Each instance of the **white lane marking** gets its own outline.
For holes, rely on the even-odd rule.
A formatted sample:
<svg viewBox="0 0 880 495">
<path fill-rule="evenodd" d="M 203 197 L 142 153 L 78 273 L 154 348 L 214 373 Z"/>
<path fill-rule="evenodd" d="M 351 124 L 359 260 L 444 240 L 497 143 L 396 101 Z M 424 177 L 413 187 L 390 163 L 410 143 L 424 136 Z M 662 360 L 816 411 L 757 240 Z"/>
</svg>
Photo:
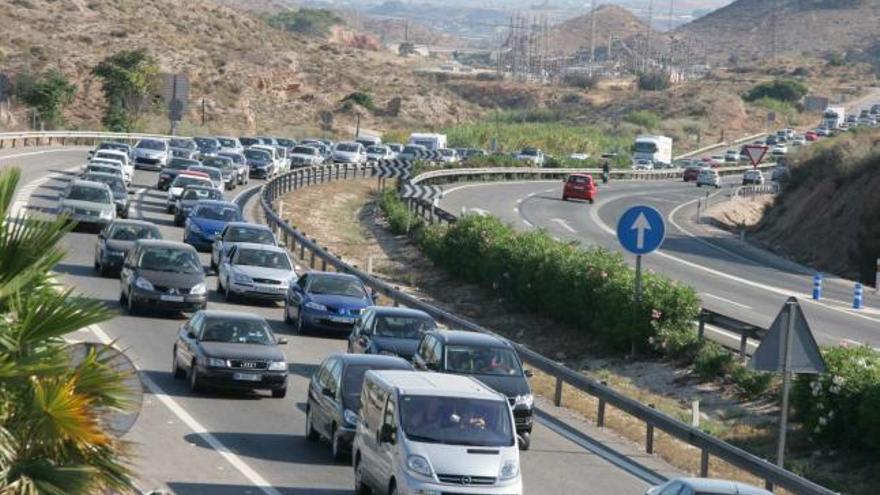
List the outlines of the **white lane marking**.
<svg viewBox="0 0 880 495">
<path fill-rule="evenodd" d="M 0 156 L 0 161 L 30 156 L 52 153 L 66 152 L 71 151 L 78 151 L 78 148 L 61 148 L 59 149 L 45 150 L 28 152 L 4 156 Z"/>
<path fill-rule="evenodd" d="M 741 335 L 733 332 L 722 329 L 721 328 L 709 325 L 706 325 L 705 330 L 708 332 L 718 334 L 739 342 L 741 339 Z M 747 346 L 756 350 L 760 343 L 752 339 L 747 339 Z"/>
<path fill-rule="evenodd" d="M 556 181 L 543 180 L 541 181 L 534 181 L 525 180 L 521 181 L 509 181 L 503 182 L 483 183 L 469 184 L 453 187 L 448 189 L 444 189 L 444 195 L 448 195 L 448 194 L 459 190 L 477 187 L 481 187 L 501 185 L 535 184 L 546 183 L 555 183 Z"/>
<path fill-rule="evenodd" d="M 841 339 L 841 343 L 845 343 L 847 344 L 861 347 L 866 345 L 866 343 L 860 342 L 851 339 L 843 338 L 845 339 Z M 880 348 L 874 348 L 872 350 L 880 352 Z"/>
<path fill-rule="evenodd" d="M 684 207 L 692 204 L 703 199 L 704 198 L 698 198 L 681 204 L 674 208 L 667 217 L 667 220 L 676 228 L 689 237 L 707 246 L 722 252 L 732 257 L 751 264 L 754 264 L 755 262 L 739 254 L 700 238 L 689 231 L 683 228 L 675 221 L 674 216 L 678 211 Z M 712 197 L 721 193 L 717 192 L 709 196 Z"/>
<path fill-rule="evenodd" d="M 489 216 L 490 212 L 484 209 L 478 208 L 467 208 L 466 211 L 467 212 L 475 213 L 482 216 Z"/>
<path fill-rule="evenodd" d="M 571 233 L 575 234 L 578 232 L 567 223 L 564 219 L 558 218 L 554 218 L 550 220 L 556 223 Z"/>
<path fill-rule="evenodd" d="M 261 476 L 213 435 L 149 377 L 143 373 L 136 363 L 134 366 L 144 384 L 156 398 L 160 400 L 165 406 L 197 435 L 216 451 L 232 466 L 266 495 L 282 495 L 270 483 Z M 109 345 L 114 341 L 96 324 L 88 327 L 101 342 Z"/>
<path fill-rule="evenodd" d="M 522 222 L 528 227 L 530 228 L 534 227 L 534 225 L 526 219 L 522 218 Z"/>
<path fill-rule="evenodd" d="M 733 301 L 729 299 L 725 298 L 709 293 L 701 293 L 702 296 L 711 298 L 739 307 L 743 309 L 752 309 L 752 307 Z"/>
<path fill-rule="evenodd" d="M 54 172 L 44 177 L 36 179 L 24 185 L 18 189 L 8 216 L 11 218 L 16 218 L 22 210 L 26 208 L 30 200 L 31 195 L 38 189 L 47 182 L 61 178 L 65 175 L 60 172 Z M 64 170 L 64 172 L 76 171 L 82 168 L 79 166 L 75 166 Z"/>
<path fill-rule="evenodd" d="M 519 205 L 523 202 L 524 199 L 522 198 L 516 200 L 516 204 Z"/>
</svg>

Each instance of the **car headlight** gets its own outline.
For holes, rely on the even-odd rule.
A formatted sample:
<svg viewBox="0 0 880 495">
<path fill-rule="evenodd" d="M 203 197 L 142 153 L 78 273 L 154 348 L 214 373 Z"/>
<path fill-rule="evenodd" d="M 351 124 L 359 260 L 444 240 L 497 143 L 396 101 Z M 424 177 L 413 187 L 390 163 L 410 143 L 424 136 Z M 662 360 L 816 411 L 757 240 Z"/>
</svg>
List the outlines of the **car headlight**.
<svg viewBox="0 0 880 495">
<path fill-rule="evenodd" d="M 115 209 L 111 210 L 101 210 L 99 213 L 99 218 L 107 220 L 110 220 L 114 218 L 115 210 Z"/>
<path fill-rule="evenodd" d="M 271 361 L 268 366 L 269 371 L 288 371 L 288 366 L 287 362 L 283 361 Z"/>
<path fill-rule="evenodd" d="M 163 173 L 159 175 L 159 179 L 166 180 L 170 179 L 171 178 L 171 174 L 165 173 Z"/>
<path fill-rule="evenodd" d="M 202 229 L 198 226 L 198 224 L 194 222 L 189 222 L 189 227 L 192 232 L 197 234 L 202 235 L 203 233 Z"/>
<path fill-rule="evenodd" d="M 190 293 L 192 295 L 204 295 L 207 291 L 206 284 L 204 283 L 199 283 L 191 288 Z"/>
<path fill-rule="evenodd" d="M 253 280 L 245 274 L 237 271 L 232 273 L 233 282 L 247 284 L 252 284 Z"/>
<path fill-rule="evenodd" d="M 153 284 L 148 280 L 140 276 L 135 279 L 134 284 L 137 288 L 144 290 L 153 291 L 154 289 Z"/>
<path fill-rule="evenodd" d="M 353 411 L 349 409 L 345 409 L 343 412 L 343 419 L 348 425 L 353 426 L 357 425 L 358 421 L 358 414 Z"/>
<path fill-rule="evenodd" d="M 206 357 L 204 360 L 204 364 L 210 367 L 216 367 L 223 368 L 227 367 L 227 361 L 224 359 L 210 357 Z"/>
<path fill-rule="evenodd" d="M 511 459 L 504 462 L 501 469 L 500 475 L 500 479 L 504 480 L 508 480 L 514 478 L 518 475 L 518 463 L 515 459 Z"/>
<path fill-rule="evenodd" d="M 518 406 L 522 405 L 530 409 L 533 406 L 534 398 L 533 394 L 525 394 L 523 395 L 519 395 L 515 397 L 515 405 Z"/>
<path fill-rule="evenodd" d="M 410 455 L 407 459 L 406 465 L 408 469 L 415 473 L 420 474 L 426 477 L 433 477 L 433 472 L 429 462 L 424 457 L 417 455 Z"/>
<path fill-rule="evenodd" d="M 327 311 L 327 307 L 324 305 L 319 303 L 313 302 L 307 302 L 305 305 L 306 308 L 315 310 L 320 311 Z"/>
</svg>

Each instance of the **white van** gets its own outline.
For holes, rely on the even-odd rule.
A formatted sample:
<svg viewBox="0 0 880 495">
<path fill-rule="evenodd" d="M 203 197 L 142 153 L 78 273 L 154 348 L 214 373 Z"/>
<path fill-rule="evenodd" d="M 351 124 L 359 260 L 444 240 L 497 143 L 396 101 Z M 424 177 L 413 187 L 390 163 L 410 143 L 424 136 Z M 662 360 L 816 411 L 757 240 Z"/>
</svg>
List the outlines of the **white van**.
<svg viewBox="0 0 880 495">
<path fill-rule="evenodd" d="M 372 370 L 366 373 L 360 399 L 361 407 L 352 451 L 356 493 L 407 495 L 431 493 L 505 495 L 522 494 L 519 453 L 512 412 L 507 398 L 468 376 L 427 372 Z"/>
<path fill-rule="evenodd" d="M 409 142 L 410 145 L 419 145 L 423 146 L 430 151 L 435 151 L 440 149 L 447 148 L 447 137 L 445 134 L 427 133 L 412 133 Z"/>
</svg>

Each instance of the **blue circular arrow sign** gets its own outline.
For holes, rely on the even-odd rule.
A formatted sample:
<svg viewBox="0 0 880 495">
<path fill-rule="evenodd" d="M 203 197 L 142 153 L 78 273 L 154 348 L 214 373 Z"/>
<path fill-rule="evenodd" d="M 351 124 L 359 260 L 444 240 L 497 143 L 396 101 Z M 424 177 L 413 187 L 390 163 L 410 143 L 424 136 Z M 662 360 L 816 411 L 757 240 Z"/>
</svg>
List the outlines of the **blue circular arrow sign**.
<svg viewBox="0 0 880 495">
<path fill-rule="evenodd" d="M 620 218 L 617 227 L 618 240 L 625 249 L 633 254 L 640 255 L 652 252 L 661 246 L 665 237 L 665 225 L 662 215 L 654 208 L 642 205 L 629 208 Z"/>
</svg>

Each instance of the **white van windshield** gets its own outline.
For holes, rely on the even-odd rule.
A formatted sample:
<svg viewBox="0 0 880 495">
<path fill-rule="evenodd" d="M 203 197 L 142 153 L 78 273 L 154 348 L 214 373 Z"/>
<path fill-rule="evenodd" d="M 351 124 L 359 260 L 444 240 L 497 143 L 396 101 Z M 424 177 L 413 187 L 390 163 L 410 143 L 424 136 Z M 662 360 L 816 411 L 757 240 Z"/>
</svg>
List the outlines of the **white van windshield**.
<svg viewBox="0 0 880 495">
<path fill-rule="evenodd" d="M 400 423 L 407 438 L 415 442 L 438 443 L 452 445 L 466 445 L 494 447 L 513 446 L 514 440 L 508 403 L 501 401 L 448 397 L 418 396 L 403 396 L 400 403 Z"/>
</svg>

